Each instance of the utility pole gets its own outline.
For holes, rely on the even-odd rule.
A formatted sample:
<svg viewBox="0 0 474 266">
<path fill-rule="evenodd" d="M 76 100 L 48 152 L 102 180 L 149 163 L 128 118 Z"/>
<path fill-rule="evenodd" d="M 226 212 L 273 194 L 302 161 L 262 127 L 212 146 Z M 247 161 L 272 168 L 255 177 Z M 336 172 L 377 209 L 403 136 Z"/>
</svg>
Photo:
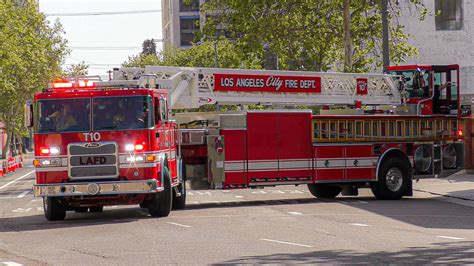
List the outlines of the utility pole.
<svg viewBox="0 0 474 266">
<path fill-rule="evenodd" d="M 389 65 L 390 64 L 389 49 L 389 40 L 388 19 L 388 0 L 382 0 L 381 14 L 382 18 L 382 33 L 383 61 L 383 70 L 385 71 Z"/>
</svg>

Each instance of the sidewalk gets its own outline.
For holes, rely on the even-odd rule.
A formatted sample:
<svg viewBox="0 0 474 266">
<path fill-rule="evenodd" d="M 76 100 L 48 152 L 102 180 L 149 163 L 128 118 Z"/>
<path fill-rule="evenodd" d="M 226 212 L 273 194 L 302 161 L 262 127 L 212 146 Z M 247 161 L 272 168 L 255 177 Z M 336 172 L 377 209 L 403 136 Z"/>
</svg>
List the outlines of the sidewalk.
<svg viewBox="0 0 474 266">
<path fill-rule="evenodd" d="M 414 182 L 413 189 L 414 187 L 414 192 L 417 196 L 428 197 L 437 197 L 441 200 L 474 207 L 474 174 L 467 174 L 464 170 L 446 178 L 440 178 L 420 179 L 419 182 Z"/>
</svg>

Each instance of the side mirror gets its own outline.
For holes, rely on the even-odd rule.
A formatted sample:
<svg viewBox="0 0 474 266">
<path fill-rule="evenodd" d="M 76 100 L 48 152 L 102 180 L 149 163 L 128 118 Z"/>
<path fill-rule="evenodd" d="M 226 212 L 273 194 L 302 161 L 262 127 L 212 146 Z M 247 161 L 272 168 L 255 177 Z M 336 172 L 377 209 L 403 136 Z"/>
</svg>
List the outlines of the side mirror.
<svg viewBox="0 0 474 266">
<path fill-rule="evenodd" d="M 24 123 L 25 127 L 29 128 L 33 127 L 33 105 L 31 102 L 27 102 L 25 105 L 24 115 L 25 115 L 24 119 Z"/>
</svg>

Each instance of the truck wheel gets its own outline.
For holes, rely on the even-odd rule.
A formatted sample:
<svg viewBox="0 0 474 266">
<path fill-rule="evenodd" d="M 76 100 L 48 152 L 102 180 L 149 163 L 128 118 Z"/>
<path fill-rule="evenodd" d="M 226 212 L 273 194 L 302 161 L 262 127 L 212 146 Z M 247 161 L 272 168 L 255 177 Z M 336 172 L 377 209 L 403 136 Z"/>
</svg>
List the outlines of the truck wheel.
<svg viewBox="0 0 474 266">
<path fill-rule="evenodd" d="M 319 198 L 325 198 L 330 199 L 334 198 L 339 195 L 342 190 L 342 187 L 323 184 L 308 184 L 308 188 L 311 194 L 316 197 Z"/>
<path fill-rule="evenodd" d="M 92 206 L 94 207 L 89 207 L 89 211 L 92 212 L 93 212 L 97 213 L 102 212 L 104 207 L 102 206 Z"/>
<path fill-rule="evenodd" d="M 45 216 L 46 219 L 50 221 L 64 220 L 66 215 L 66 208 L 62 205 L 61 204 L 57 198 L 51 197 L 45 197 L 47 198 L 43 198 L 43 204 Z"/>
<path fill-rule="evenodd" d="M 379 170 L 378 177 L 378 181 L 370 183 L 371 189 L 376 198 L 382 200 L 398 200 L 402 198 L 406 193 L 407 188 L 410 181 L 410 165 L 400 158 L 396 157 L 390 157 L 382 163 Z"/>
<path fill-rule="evenodd" d="M 186 185 L 185 166 L 182 162 L 181 169 L 182 167 L 181 172 L 183 176 L 182 181 L 177 187 L 177 189 L 181 195 L 182 196 L 177 197 L 175 189 L 173 189 L 173 206 L 172 204 L 173 209 L 183 209 L 185 208 L 186 194 Z"/>
<path fill-rule="evenodd" d="M 164 189 L 162 192 L 156 193 L 153 195 L 148 207 L 149 214 L 153 217 L 168 217 L 171 210 L 172 204 L 172 196 L 173 196 L 170 178 L 168 168 L 164 166 L 163 173 L 163 183 Z"/>
</svg>

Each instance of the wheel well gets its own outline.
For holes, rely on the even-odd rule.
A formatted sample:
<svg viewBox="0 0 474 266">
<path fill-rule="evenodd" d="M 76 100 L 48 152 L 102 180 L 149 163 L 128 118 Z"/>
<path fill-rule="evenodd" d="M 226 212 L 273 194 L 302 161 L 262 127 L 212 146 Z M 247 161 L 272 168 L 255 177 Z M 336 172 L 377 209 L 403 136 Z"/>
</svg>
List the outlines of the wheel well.
<svg viewBox="0 0 474 266">
<path fill-rule="evenodd" d="M 413 171 L 412 166 L 408 157 L 405 152 L 397 148 L 392 148 L 385 151 L 385 152 L 379 159 L 376 170 L 376 180 L 380 179 L 379 178 L 379 170 L 382 164 L 387 160 L 394 157 L 400 158 L 405 162 L 408 167 L 410 175 L 411 178 L 413 174 L 412 171 Z"/>
</svg>

